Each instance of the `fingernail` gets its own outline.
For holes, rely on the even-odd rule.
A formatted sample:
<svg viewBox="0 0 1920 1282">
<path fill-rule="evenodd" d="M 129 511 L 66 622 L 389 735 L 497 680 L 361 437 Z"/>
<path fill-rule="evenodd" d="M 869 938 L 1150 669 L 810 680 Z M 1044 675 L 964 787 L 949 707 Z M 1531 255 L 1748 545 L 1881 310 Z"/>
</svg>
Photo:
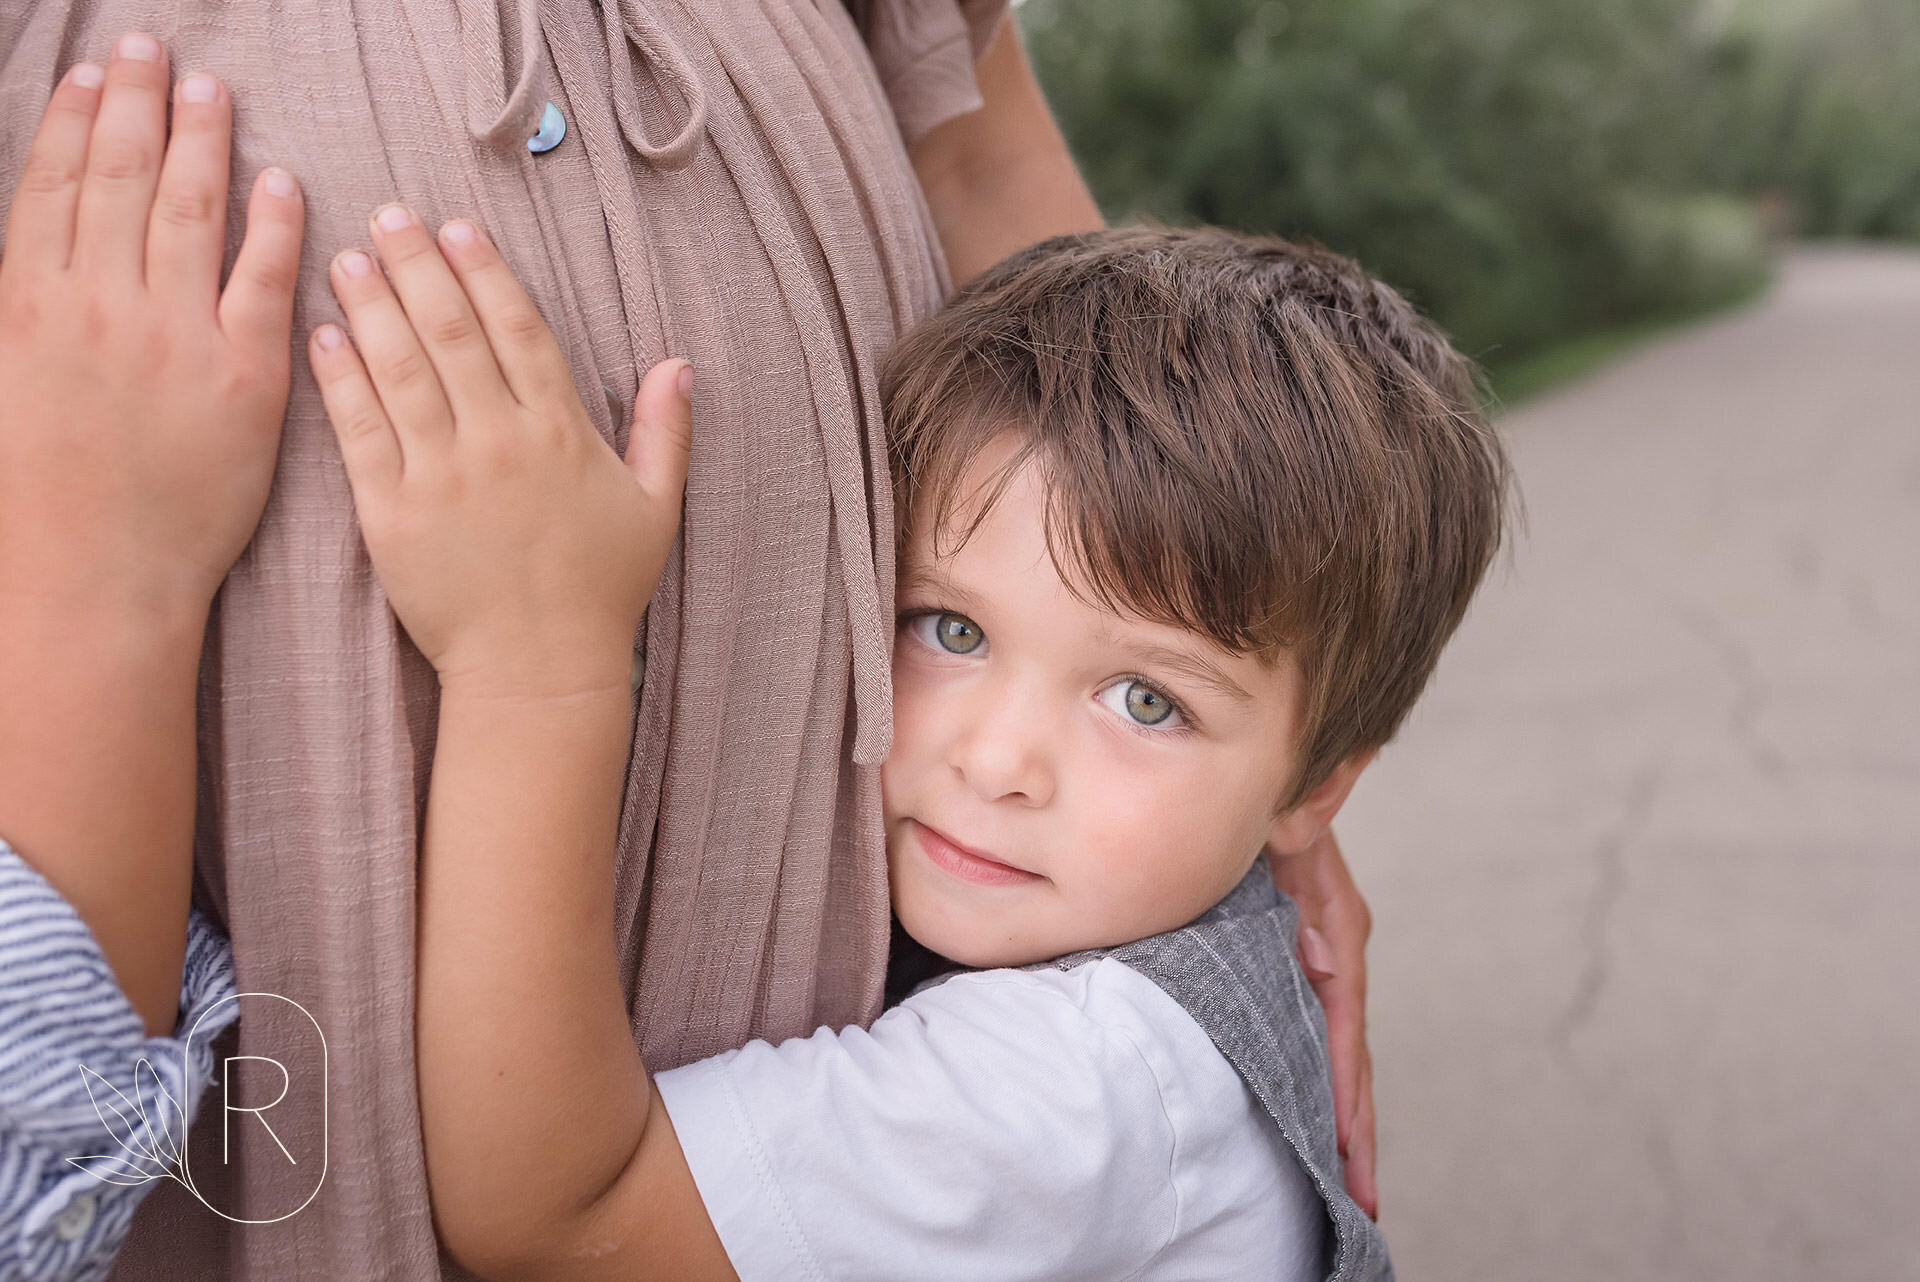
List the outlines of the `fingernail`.
<svg viewBox="0 0 1920 1282">
<path fill-rule="evenodd" d="M 344 333 L 336 326 L 329 324 L 321 326 L 315 333 L 316 344 L 323 349 L 332 350 L 339 348 L 344 342 Z"/>
<path fill-rule="evenodd" d="M 1303 926 L 1300 931 L 1300 948 L 1303 959 L 1309 969 L 1323 976 L 1331 976 L 1336 972 L 1333 951 L 1321 931 L 1312 926 Z"/>
<path fill-rule="evenodd" d="M 375 217 L 375 223 L 380 229 L 391 232 L 403 229 L 415 221 L 411 210 L 402 205 L 389 205 L 378 212 Z"/>
<path fill-rule="evenodd" d="M 359 277 L 371 274 L 374 269 L 374 265 L 370 257 L 362 251 L 349 251 L 340 256 L 339 266 L 346 275 Z"/>
<path fill-rule="evenodd" d="M 298 189 L 296 181 L 288 172 L 277 168 L 270 168 L 262 171 L 261 180 L 266 191 L 275 197 L 288 198 L 295 196 Z"/>
<path fill-rule="evenodd" d="M 149 35 L 141 34 L 130 34 L 122 36 L 115 46 L 115 56 L 122 59 L 156 62 L 161 59 L 161 47 L 158 41 Z"/>
<path fill-rule="evenodd" d="M 79 63 L 72 68 L 70 74 L 73 83 L 83 88 L 92 89 L 98 88 L 103 84 L 105 72 L 101 65 L 90 63 Z"/>
<path fill-rule="evenodd" d="M 183 79 L 179 84 L 178 93 L 180 101 L 194 103 L 210 103 L 217 100 L 219 89 L 218 82 L 211 75 L 196 73 Z"/>
<path fill-rule="evenodd" d="M 694 370 L 690 363 L 682 366 L 677 377 L 677 388 L 682 398 L 691 401 L 694 383 Z"/>
<path fill-rule="evenodd" d="M 475 242 L 478 237 L 477 229 L 472 223 L 464 221 L 457 221 L 446 224 L 442 229 L 442 235 L 449 244 L 466 245 Z"/>
</svg>

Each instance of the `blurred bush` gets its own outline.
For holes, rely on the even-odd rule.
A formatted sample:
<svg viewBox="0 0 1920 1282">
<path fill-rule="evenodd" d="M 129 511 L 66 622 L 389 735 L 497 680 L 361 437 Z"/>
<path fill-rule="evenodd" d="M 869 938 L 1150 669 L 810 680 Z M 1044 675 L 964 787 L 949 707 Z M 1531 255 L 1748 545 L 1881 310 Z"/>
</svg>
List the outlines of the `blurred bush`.
<svg viewBox="0 0 1920 1282">
<path fill-rule="evenodd" d="M 1788 206 L 1805 231 L 1876 235 L 1920 233 L 1920 0 L 1028 0 L 1019 10 L 1035 66 L 1096 195 L 1111 216 L 1206 222 L 1312 238 L 1356 257 L 1442 321 L 1463 348 L 1496 365 L 1594 331 L 1707 308 L 1751 291 L 1767 272 L 1761 208 Z"/>
<path fill-rule="evenodd" d="M 1735 91 L 1726 96 L 1708 171 L 1728 186 L 1776 195 L 1783 201 L 1796 230 L 1819 235 L 1920 238 L 1920 0 L 1746 0 L 1725 14 L 1721 51 L 1732 71 Z"/>
</svg>

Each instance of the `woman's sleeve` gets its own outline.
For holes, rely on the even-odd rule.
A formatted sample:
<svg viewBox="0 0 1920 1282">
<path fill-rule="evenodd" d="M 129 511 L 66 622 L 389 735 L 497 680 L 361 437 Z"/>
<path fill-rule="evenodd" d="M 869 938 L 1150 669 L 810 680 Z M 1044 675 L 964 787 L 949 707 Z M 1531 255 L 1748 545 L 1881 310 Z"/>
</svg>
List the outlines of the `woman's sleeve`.
<svg viewBox="0 0 1920 1282">
<path fill-rule="evenodd" d="M 152 1185 L 175 1168 L 199 1096 L 212 1078 L 212 1041 L 238 1014 L 229 943 L 200 913 L 190 912 L 178 1021 L 173 1037 L 147 1037 L 90 931 L 64 898 L 0 839 L 0 1278 L 37 1282 L 78 1282 L 106 1277 L 138 1204 Z"/>
<path fill-rule="evenodd" d="M 909 146 L 935 126 L 984 106 L 973 69 L 1009 11 L 1009 0 L 848 0 L 848 8 L 861 32 L 897 118 L 903 138 Z"/>
</svg>

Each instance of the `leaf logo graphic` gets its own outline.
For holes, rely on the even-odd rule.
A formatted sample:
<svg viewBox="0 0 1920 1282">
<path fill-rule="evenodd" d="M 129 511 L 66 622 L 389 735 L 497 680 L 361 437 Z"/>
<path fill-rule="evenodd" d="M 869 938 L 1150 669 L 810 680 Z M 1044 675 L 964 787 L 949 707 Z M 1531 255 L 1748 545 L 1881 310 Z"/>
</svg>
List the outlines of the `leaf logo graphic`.
<svg viewBox="0 0 1920 1282">
<path fill-rule="evenodd" d="M 179 1101 L 169 1092 L 150 1060 L 142 1055 L 135 1065 L 135 1096 L 134 1100 L 84 1064 L 78 1070 L 99 1119 L 120 1148 L 120 1153 L 83 1156 L 66 1160 L 107 1183 L 133 1188 L 162 1178 L 174 1178 L 185 1139 L 185 1115 Z"/>
<path fill-rule="evenodd" d="M 261 1219 L 240 1218 L 211 1205 L 195 1185 L 189 1164 L 187 1106 L 171 1092 L 152 1062 L 143 1055 L 135 1062 L 133 1098 L 86 1065 L 79 1065 L 82 1082 L 103 1126 L 120 1151 L 65 1159 L 104 1183 L 134 1188 L 162 1179 L 174 1179 L 212 1212 L 236 1223 L 267 1224 L 288 1218 L 310 1203 L 324 1181 L 327 1169 L 326 1120 L 327 1067 L 325 1037 L 310 1012 L 298 1003 L 277 994 L 252 992 L 230 995 L 201 1015 L 182 1046 L 179 1079 L 182 1096 L 197 1098 L 190 1052 L 202 1024 L 224 1003 L 248 998 L 269 999 L 297 1010 L 311 1027 L 319 1049 L 318 1094 L 321 1124 L 320 1155 L 315 1184 L 299 1204 L 283 1214 Z M 242 1107 L 222 1098 L 223 1112 L 254 1115 L 292 1165 L 300 1165 L 264 1116 L 280 1099 L 261 1107 Z M 282 1075 L 282 1099 L 291 1080 L 284 1064 L 266 1055 L 228 1055 L 228 1085 L 232 1085 L 232 1065 L 239 1061 L 261 1061 L 274 1065 Z"/>
</svg>

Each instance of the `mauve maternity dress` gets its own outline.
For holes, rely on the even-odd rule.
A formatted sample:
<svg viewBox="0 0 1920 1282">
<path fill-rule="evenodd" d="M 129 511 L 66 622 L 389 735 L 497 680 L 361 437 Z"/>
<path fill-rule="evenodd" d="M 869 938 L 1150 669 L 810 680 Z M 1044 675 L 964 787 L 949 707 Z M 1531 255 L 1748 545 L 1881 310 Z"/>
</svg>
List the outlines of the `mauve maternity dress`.
<svg viewBox="0 0 1920 1282">
<path fill-rule="evenodd" d="M 980 103 L 971 70 L 1005 0 L 869 0 L 850 12 L 831 0 L 12 0 L 0 12 L 0 205 L 7 202 L 51 86 L 73 60 L 105 59 L 118 33 L 146 29 L 167 41 L 177 74 L 205 68 L 228 82 L 237 108 L 232 244 L 253 175 L 271 163 L 296 172 L 308 193 L 307 243 L 293 341 L 337 317 L 325 266 L 340 249 L 365 244 L 368 213 L 394 198 L 412 203 L 431 224 L 470 214 L 490 230 L 555 327 L 602 432 L 621 446 L 638 373 L 669 354 L 690 357 L 700 372 L 684 535 L 652 604 L 615 890 L 634 1033 L 651 1067 L 664 1068 L 761 1036 L 777 1038 L 872 1016 L 880 993 L 888 921 L 876 764 L 887 746 L 892 536 L 875 370 L 892 338 L 939 303 L 946 271 L 906 155 L 906 140 Z M 416 841 L 436 722 L 434 674 L 398 633 L 361 546 L 333 437 L 303 358 L 298 358 L 276 485 L 259 533 L 220 595 L 203 673 L 197 899 L 232 931 L 242 990 L 291 998 L 244 1003 L 237 1051 L 287 1066 L 287 1096 L 263 1115 L 223 1113 L 215 1084 L 194 1135 L 193 1182 L 231 1223 L 168 1182 L 142 1208 L 116 1279 L 438 1279 L 419 1137 L 412 1049 Z M 238 1104 L 273 1104 L 275 1069 L 242 1062 Z M 566 118 L 566 140 L 540 155 L 525 146 L 550 100 Z M 221 1122 L 232 1125 L 233 1165 L 221 1165 Z"/>
</svg>

